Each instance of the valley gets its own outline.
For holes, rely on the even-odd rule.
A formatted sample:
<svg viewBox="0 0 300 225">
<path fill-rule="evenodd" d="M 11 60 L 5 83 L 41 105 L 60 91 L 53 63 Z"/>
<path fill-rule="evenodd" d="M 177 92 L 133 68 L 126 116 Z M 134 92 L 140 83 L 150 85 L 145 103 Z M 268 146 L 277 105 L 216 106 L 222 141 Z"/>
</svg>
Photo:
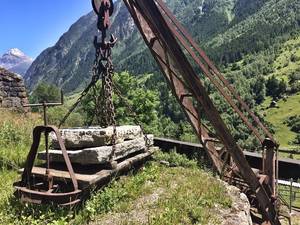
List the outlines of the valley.
<svg viewBox="0 0 300 225">
<path fill-rule="evenodd" d="M 214 1 L 204 1 L 192 0 L 187 2 L 167 1 L 168 5 L 179 19 L 188 29 L 196 40 L 224 73 L 226 77 L 237 89 L 239 93 L 253 109 L 264 107 L 267 103 L 270 95 L 272 95 L 266 86 L 269 79 L 275 77 L 278 82 L 282 81 L 281 85 L 283 90 L 279 90 L 271 98 L 280 98 L 298 93 L 300 89 L 299 84 L 300 56 L 299 44 L 300 40 L 299 25 L 300 6 L 297 1 L 288 0 L 275 1 L 275 0 L 246 2 L 242 0 Z M 95 27 L 96 17 L 90 13 L 77 21 L 60 39 L 55 46 L 45 50 L 35 61 L 25 75 L 25 81 L 31 91 L 40 82 L 50 83 L 62 88 L 67 95 L 76 96 L 89 83 L 94 55 L 92 39 L 96 32 Z M 113 58 L 116 72 L 128 71 L 130 75 L 139 79 L 147 74 L 153 74 L 147 82 L 142 81 L 141 86 L 155 92 L 160 102 L 160 107 L 155 109 L 158 113 L 157 117 L 168 121 L 176 126 L 181 126 L 180 130 L 190 130 L 184 118 L 170 93 L 157 93 L 161 90 L 164 90 L 166 85 L 146 47 L 143 43 L 129 15 L 121 1 L 117 1 L 116 6 L 116 11 L 112 19 L 111 33 L 115 34 L 119 41 L 113 51 Z M 170 125 L 165 124 L 156 134 L 168 137 L 179 138 L 180 134 L 170 131 Z M 293 146 L 289 137 L 281 146 L 289 148 Z M 225 113 L 224 117 L 229 118 L 223 104 L 218 107 L 220 112 Z M 267 114 L 266 120 L 276 126 L 267 111 L 260 114 Z M 191 131 L 183 134 L 191 140 L 195 139 Z M 289 78 L 293 73 L 296 81 L 289 85 Z M 250 147 L 252 140 L 248 139 L 245 147 Z M 291 137 L 296 137 L 295 132 L 289 131 Z M 207 82 L 207 90 L 213 92 Z M 236 134 L 236 139 L 240 138 L 240 134 Z M 232 123 L 230 119 L 226 119 L 228 123 Z M 153 82 L 160 85 L 153 86 Z M 172 125 L 174 130 L 179 130 Z M 170 111 L 176 109 L 176 113 Z"/>
<path fill-rule="evenodd" d="M 222 81 L 218 72 L 205 56 L 194 46 L 182 50 L 184 43 L 174 31 L 175 25 L 164 24 L 162 9 L 158 0 L 146 2 L 133 1 L 141 15 L 148 22 L 139 27 L 138 17 L 133 20 L 122 0 L 114 2 L 114 13 L 110 16 L 111 26 L 102 29 L 109 14 L 96 18 L 97 9 L 81 17 L 57 40 L 56 44 L 45 49 L 33 61 L 18 49 L 9 50 L 0 60 L 0 66 L 17 73 L 20 65 L 22 72 L 16 79 L 25 83 L 28 92 L 9 77 L 0 78 L 0 107 L 7 96 L 17 101 L 20 94 L 14 89 L 22 91 L 22 96 L 32 104 L 41 102 L 40 107 L 23 108 L 23 102 L 16 107 L 4 105 L 5 109 L 0 108 L 0 177 L 6 181 L 0 184 L 0 224 L 49 224 L 53 225 L 82 224 L 232 224 L 238 219 L 238 224 L 250 225 L 259 210 L 259 217 L 271 218 L 275 225 L 280 224 L 277 212 L 293 216 L 293 225 L 299 223 L 298 213 L 290 214 L 288 207 L 299 207 L 300 195 L 292 186 L 277 185 L 276 179 L 287 179 L 279 177 L 275 157 L 278 142 L 280 150 L 279 157 L 286 158 L 281 167 L 300 159 L 300 1 L 293 0 L 165 0 L 166 4 L 229 82 Z M 146 159 L 141 159 L 138 165 L 133 164 L 132 158 L 142 155 L 149 150 L 149 140 L 145 134 L 152 134 L 156 137 L 176 140 L 180 146 L 169 149 L 163 145 Z M 63 129 L 74 128 L 70 134 L 71 140 L 62 130 L 56 148 L 52 138 L 48 142 L 48 131 L 41 137 L 31 131 L 40 124 L 50 124 Z M 117 127 L 125 125 L 136 125 L 141 131 L 136 139 L 141 140 L 143 147 L 129 153 L 133 148 L 128 137 L 123 140 L 117 134 Z M 56 207 L 46 196 L 64 195 L 73 187 L 78 193 L 70 203 L 77 205 L 74 209 Z M 91 178 L 100 174 L 109 174 L 105 182 L 89 183 L 85 189 L 75 184 L 80 173 Z M 95 141 L 100 136 L 105 139 L 103 146 L 84 145 L 69 147 L 70 143 L 84 143 L 83 136 L 85 131 Z M 107 31 L 119 40 L 110 39 L 110 45 L 99 40 Z M 36 175 L 30 167 L 33 161 L 46 172 Z M 98 135 L 95 127 L 110 128 L 112 133 Z M 126 160 L 129 171 L 118 172 L 116 168 Z M 62 92 L 64 96 L 63 105 L 46 108 L 46 104 L 60 102 Z M 16 196 L 27 201 L 36 201 L 47 205 L 22 204 Z M 254 157 L 256 166 L 251 165 L 243 150 Z M 123 157 L 117 158 L 115 150 L 126 149 Z M 199 62 L 188 55 L 189 48 L 198 56 Z M 147 47 L 138 29 L 148 31 L 143 33 L 145 39 L 149 38 Z M 110 149 L 111 153 L 105 155 L 100 152 L 101 148 Z M 203 156 L 191 143 L 202 146 Z M 31 198 L 33 189 L 42 200 Z M 277 198 L 287 202 L 277 208 Z M 20 182 L 20 168 L 30 169 L 25 171 Z M 34 144 L 31 148 L 32 157 L 26 156 L 34 139 Z M 295 186 L 299 185 L 299 177 L 294 177 Z M 181 141 L 186 142 L 190 149 L 185 149 Z M 240 99 L 233 95 L 234 90 L 240 95 Z M 44 156 L 35 160 L 36 153 Z M 266 127 L 260 126 L 257 117 Z M 121 145 L 125 141 L 128 149 Z M 250 215 L 250 204 L 254 214 Z M 55 161 L 55 154 L 61 157 Z M 14 196 L 14 186 L 18 190 Z M 98 42 L 93 42 L 96 35 Z"/>
</svg>

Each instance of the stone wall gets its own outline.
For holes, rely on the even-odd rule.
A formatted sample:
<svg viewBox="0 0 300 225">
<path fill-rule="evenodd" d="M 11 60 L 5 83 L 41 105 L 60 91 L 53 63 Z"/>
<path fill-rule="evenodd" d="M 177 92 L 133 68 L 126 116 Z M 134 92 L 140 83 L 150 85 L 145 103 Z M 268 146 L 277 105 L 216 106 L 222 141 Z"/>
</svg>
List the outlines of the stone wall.
<svg viewBox="0 0 300 225">
<path fill-rule="evenodd" d="M 21 76 L 10 72 L 2 68 L 0 68 L 0 108 L 7 108 L 20 110 L 22 111 L 26 111 L 23 107 L 24 104 L 28 104 L 28 100 L 26 90 L 23 79 Z"/>
</svg>

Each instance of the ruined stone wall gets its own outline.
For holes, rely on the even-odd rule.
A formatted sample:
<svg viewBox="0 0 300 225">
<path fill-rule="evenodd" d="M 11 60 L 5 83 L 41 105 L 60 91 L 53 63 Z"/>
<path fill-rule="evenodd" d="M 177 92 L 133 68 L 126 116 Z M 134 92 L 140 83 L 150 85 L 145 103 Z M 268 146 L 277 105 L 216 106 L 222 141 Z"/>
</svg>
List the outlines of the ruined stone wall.
<svg viewBox="0 0 300 225">
<path fill-rule="evenodd" d="M 21 105 L 28 104 L 28 100 L 26 90 L 23 79 L 21 76 L 10 72 L 2 68 L 0 68 L 0 108 L 6 108 L 15 109 L 23 111 L 27 111 Z"/>
</svg>

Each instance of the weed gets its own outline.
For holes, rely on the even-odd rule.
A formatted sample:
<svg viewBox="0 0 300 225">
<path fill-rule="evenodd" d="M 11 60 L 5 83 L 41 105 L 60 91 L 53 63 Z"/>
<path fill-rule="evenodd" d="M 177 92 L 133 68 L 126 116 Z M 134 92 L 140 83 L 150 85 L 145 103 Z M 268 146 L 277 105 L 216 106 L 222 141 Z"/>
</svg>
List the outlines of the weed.
<svg viewBox="0 0 300 225">
<path fill-rule="evenodd" d="M 187 224 L 198 223 L 205 224 L 209 222 L 216 224 L 213 210 L 216 204 L 220 207 L 231 207 L 230 198 L 226 195 L 225 188 L 213 177 L 197 167 L 197 161 L 188 158 L 173 151 L 170 154 L 159 152 L 154 155 L 155 160 L 165 160 L 177 166 L 172 168 L 165 167 L 154 161 L 147 163 L 145 167 L 136 173 L 132 173 L 127 176 L 111 182 L 109 186 L 93 193 L 91 198 L 80 209 L 72 211 L 58 207 L 27 204 L 22 204 L 13 196 L 13 182 L 17 180 L 19 175 L 16 170 L 22 166 L 28 153 L 31 143 L 31 133 L 34 126 L 41 123 L 40 117 L 34 113 L 26 117 L 12 112 L 1 111 L 0 124 L 0 175 L 2 182 L 0 182 L 0 224 L 30 225 L 41 224 L 49 225 L 85 224 L 100 220 L 107 215 L 115 214 L 126 215 L 140 215 L 144 222 L 151 224 Z M 122 224 L 142 224 L 138 221 L 133 221 L 128 217 L 122 218 Z"/>
<path fill-rule="evenodd" d="M 174 150 L 173 150 L 169 152 L 171 153 L 164 153 L 160 151 L 156 152 L 154 156 L 154 159 L 158 161 L 166 161 L 175 166 L 179 166 L 189 168 L 193 168 L 197 167 L 197 161 L 193 160 L 189 160 L 186 156 L 179 154 Z"/>
</svg>

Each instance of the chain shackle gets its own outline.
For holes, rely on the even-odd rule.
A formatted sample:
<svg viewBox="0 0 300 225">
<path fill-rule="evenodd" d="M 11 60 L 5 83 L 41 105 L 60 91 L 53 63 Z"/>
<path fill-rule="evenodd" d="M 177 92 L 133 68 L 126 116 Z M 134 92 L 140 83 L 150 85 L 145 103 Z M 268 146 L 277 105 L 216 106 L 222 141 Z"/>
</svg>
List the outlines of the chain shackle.
<svg viewBox="0 0 300 225">
<path fill-rule="evenodd" d="M 114 5 L 113 0 L 92 0 L 92 2 L 93 8 L 96 13 L 98 16 L 97 26 L 98 30 L 102 32 L 102 44 L 106 43 L 105 42 L 106 36 L 106 32 L 110 25 L 110 17 L 113 13 L 114 9 Z"/>
</svg>

